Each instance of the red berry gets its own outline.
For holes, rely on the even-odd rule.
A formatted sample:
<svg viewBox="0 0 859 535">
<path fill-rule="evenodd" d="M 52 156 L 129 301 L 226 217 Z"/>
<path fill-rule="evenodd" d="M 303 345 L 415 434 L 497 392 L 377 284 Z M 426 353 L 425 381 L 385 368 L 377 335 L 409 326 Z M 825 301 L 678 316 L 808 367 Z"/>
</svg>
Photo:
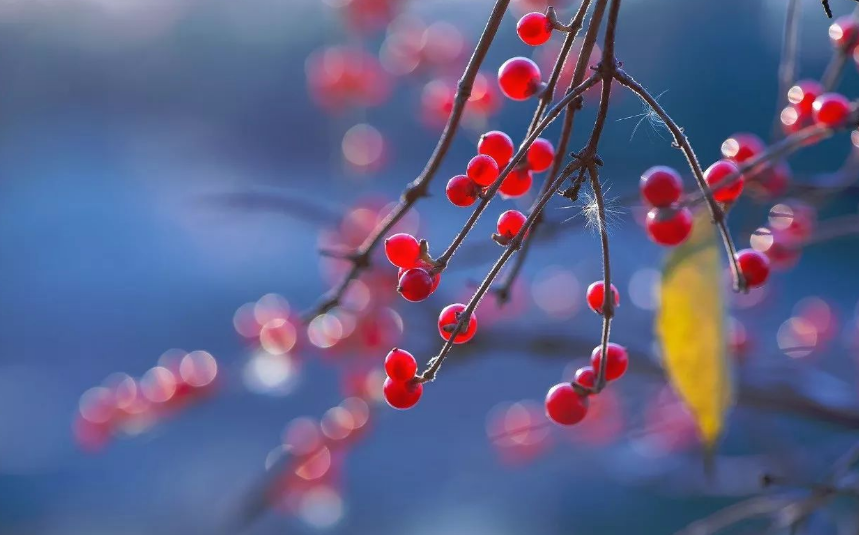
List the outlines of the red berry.
<svg viewBox="0 0 859 535">
<path fill-rule="evenodd" d="M 395 266 L 408 269 L 417 265 L 420 255 L 420 246 L 418 240 L 409 234 L 399 233 L 391 236 L 385 240 L 385 252 L 388 259 Z"/>
<path fill-rule="evenodd" d="M 386 401 L 391 407 L 402 410 L 410 408 L 417 404 L 422 394 L 423 388 L 422 383 L 414 382 L 405 382 L 395 381 L 389 377 L 384 380 L 383 393 Z"/>
<path fill-rule="evenodd" d="M 440 282 L 440 273 L 435 273 L 432 277 L 432 283 L 431 292 L 434 292 L 437 288 Z M 422 269 L 430 273 L 432 266 L 421 260 L 417 263 L 416 268 Z M 399 268 L 398 272 L 397 277 L 398 282 L 403 275 L 411 268 Z"/>
<path fill-rule="evenodd" d="M 763 285 L 766 281 L 769 275 L 770 270 L 769 261 L 765 255 L 753 249 L 743 249 L 737 253 L 736 257 L 739 268 L 749 287 L 758 287 Z"/>
<path fill-rule="evenodd" d="M 485 187 L 489 186 L 498 178 L 499 172 L 499 166 L 495 159 L 487 155 L 479 154 L 471 159 L 467 165 L 466 172 L 469 178 L 474 181 L 477 185 Z"/>
<path fill-rule="evenodd" d="M 729 160 L 719 160 L 710 166 L 704 173 L 704 178 L 707 183 L 713 190 L 713 196 L 716 201 L 724 203 L 734 202 L 740 195 L 743 189 L 744 183 L 744 178 L 742 175 L 736 176 L 729 182 L 726 181 L 722 187 L 721 183 L 730 175 L 735 175 L 739 170 L 737 166 Z"/>
<path fill-rule="evenodd" d="M 527 161 L 530 168 L 533 172 L 541 172 L 550 168 L 554 160 L 555 155 L 555 151 L 551 142 L 543 138 L 537 138 L 529 148 L 527 155 Z"/>
<path fill-rule="evenodd" d="M 405 382 L 409 381 L 415 377 L 417 370 L 417 362 L 411 353 L 402 349 L 394 348 L 387 355 L 384 362 L 385 371 L 388 377 L 397 382 Z"/>
<path fill-rule="evenodd" d="M 683 190 L 682 180 L 679 174 L 672 168 L 665 166 L 655 166 L 648 169 L 642 174 L 640 182 L 640 190 L 643 197 L 651 205 L 660 207 L 669 205 L 679 200 Z"/>
<path fill-rule="evenodd" d="M 465 175 L 456 175 L 448 181 L 446 188 L 446 195 L 450 202 L 456 206 L 463 207 L 471 206 L 476 200 L 478 196 L 478 188 L 472 179 Z"/>
<path fill-rule="evenodd" d="M 526 44 L 533 46 L 538 46 L 543 44 L 551 38 L 551 33 L 553 28 L 549 19 L 545 14 L 537 12 L 533 12 L 525 15 L 517 22 L 517 33 L 522 41 Z"/>
<path fill-rule="evenodd" d="M 514 57 L 503 63 L 499 69 L 498 74 L 498 81 L 502 93 L 510 99 L 520 101 L 525 100 L 533 96 L 541 90 L 541 73 L 539 68 L 533 60 L 523 57 Z"/>
<path fill-rule="evenodd" d="M 626 350 L 623 346 L 613 343 L 608 343 L 607 348 L 608 357 L 606 363 L 605 378 L 610 381 L 620 378 L 626 371 L 628 367 L 628 355 Z M 601 346 L 597 346 L 592 352 L 591 359 L 591 364 L 594 370 L 598 373 L 601 363 Z"/>
<path fill-rule="evenodd" d="M 527 193 L 530 189 L 533 182 L 533 176 L 530 170 L 525 168 L 520 167 L 512 170 L 504 179 L 499 189 L 500 193 L 511 198 L 519 197 Z"/>
<path fill-rule="evenodd" d="M 446 331 L 444 327 L 453 328 L 459 323 L 459 314 L 465 310 L 466 306 L 462 304 L 451 304 L 444 308 L 439 315 L 438 324 L 439 332 L 443 339 L 450 340 L 451 332 Z M 467 324 L 457 335 L 454 339 L 454 344 L 461 344 L 467 342 L 472 339 L 476 332 L 478 323 L 476 315 L 472 313 Z"/>
<path fill-rule="evenodd" d="M 586 293 L 586 297 L 588 304 L 593 311 L 599 314 L 603 313 L 602 309 L 604 302 L 604 281 L 598 281 L 591 284 L 588 288 Z M 611 284 L 611 290 L 613 295 L 615 307 L 619 306 L 619 293 L 614 284 Z"/>
<path fill-rule="evenodd" d="M 587 366 L 576 370 L 573 382 L 585 389 L 593 389 L 595 384 L 596 374 L 594 370 L 591 366 Z"/>
<path fill-rule="evenodd" d="M 733 161 L 737 163 L 741 163 L 760 154 L 765 149 L 765 145 L 761 138 L 756 135 L 749 133 L 739 133 L 733 135 L 722 143 L 721 150 L 723 157 Z"/>
<path fill-rule="evenodd" d="M 686 240 L 692 229 L 692 225 L 693 221 L 691 212 L 687 208 L 683 207 L 672 206 L 664 208 L 653 208 L 648 212 L 645 224 L 646 230 L 651 239 L 657 244 L 665 246 L 675 246 Z"/>
<path fill-rule="evenodd" d="M 548 392 L 545 401 L 545 407 L 547 416 L 553 421 L 558 424 L 565 425 L 573 425 L 579 422 L 586 416 L 588 408 L 588 402 L 587 398 L 581 395 L 568 383 L 561 383 L 552 387 Z"/>
<path fill-rule="evenodd" d="M 856 20 L 852 15 L 848 15 L 837 18 L 830 26 L 828 33 L 833 46 L 837 48 L 843 48 L 855 43 L 859 27 Z"/>
<path fill-rule="evenodd" d="M 397 290 L 406 300 L 413 302 L 421 301 L 427 298 L 433 291 L 433 277 L 431 277 L 427 270 L 418 267 L 406 270 L 399 278 Z"/>
<path fill-rule="evenodd" d="M 847 98 L 840 94 L 834 93 L 826 93 L 819 96 L 812 105 L 814 121 L 819 124 L 830 127 L 834 127 L 839 126 L 846 121 L 850 114 L 850 102 Z"/>
<path fill-rule="evenodd" d="M 759 188 L 766 196 L 773 197 L 777 197 L 781 195 L 786 191 L 791 179 L 792 174 L 789 166 L 784 162 L 779 162 L 773 167 L 758 175 L 758 179 L 757 184 Z"/>
<path fill-rule="evenodd" d="M 506 238 L 511 239 L 519 233 L 526 221 L 526 216 L 517 210 L 508 210 L 501 214 L 497 222 L 497 234 Z"/>
<path fill-rule="evenodd" d="M 790 103 L 795 106 L 802 115 L 810 115 L 812 112 L 812 106 L 815 99 L 819 96 L 824 93 L 824 88 L 820 83 L 814 80 L 803 80 L 798 82 L 789 89 L 787 96 Z"/>
<path fill-rule="evenodd" d="M 512 158 L 515 152 L 513 141 L 506 133 L 499 131 L 491 131 L 482 135 L 477 145 L 478 153 L 492 157 L 497 163 L 499 168 L 506 166 Z"/>
<path fill-rule="evenodd" d="M 790 135 L 798 131 L 809 123 L 811 119 L 812 112 L 804 113 L 795 105 L 787 105 L 780 113 L 779 117 L 782 127 L 783 132 L 787 135 Z"/>
</svg>

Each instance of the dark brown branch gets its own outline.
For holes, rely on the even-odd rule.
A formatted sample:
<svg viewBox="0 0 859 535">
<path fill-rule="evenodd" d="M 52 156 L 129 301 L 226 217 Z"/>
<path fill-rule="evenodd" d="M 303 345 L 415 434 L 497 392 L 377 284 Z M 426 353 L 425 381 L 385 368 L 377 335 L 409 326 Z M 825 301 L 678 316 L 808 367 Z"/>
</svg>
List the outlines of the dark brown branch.
<svg viewBox="0 0 859 535">
<path fill-rule="evenodd" d="M 509 174 L 524 158 L 527 153 L 528 149 L 539 136 L 560 114 L 568 104 L 578 99 L 584 91 L 599 82 L 601 78 L 598 74 L 594 74 L 574 90 L 570 92 L 546 113 L 547 114 L 530 135 L 525 139 L 511 160 L 496 180 L 487 190 L 463 227 L 448 247 L 436 261 L 436 269 L 440 271 L 446 268 L 450 260 L 464 240 L 499 189 L 504 180 Z"/>
<path fill-rule="evenodd" d="M 466 105 L 470 97 L 474 80 L 496 34 L 509 4 L 510 0 L 497 0 L 484 29 L 458 85 L 453 107 L 445 127 L 434 150 L 421 174 L 407 186 L 398 203 L 365 240 L 355 253 L 351 269 L 339 284 L 326 295 L 316 307 L 304 315 L 307 320 L 326 312 L 337 306 L 351 283 L 366 269 L 370 266 L 370 256 L 386 235 L 420 198 L 427 196 L 428 188 L 446 155 L 458 129 Z"/>
<path fill-rule="evenodd" d="M 719 231 L 728 256 L 734 283 L 735 291 L 747 291 L 745 280 L 737 264 L 735 247 L 725 221 L 725 214 L 722 208 L 714 199 L 712 190 L 705 180 L 701 166 L 682 128 L 673 120 L 656 100 L 644 87 L 622 70 L 618 70 L 616 78 L 621 84 L 627 87 L 644 100 L 663 122 L 672 134 L 676 145 L 683 152 L 692 171 L 701 192 L 705 199 L 712 218 Z M 720 181 L 720 186 L 724 187 L 727 179 Z"/>
<path fill-rule="evenodd" d="M 599 29 L 606 7 L 606 2 L 599 2 L 596 6 L 583 43 L 571 81 L 570 90 L 579 85 L 584 79 L 587 72 L 589 60 L 597 39 Z M 575 115 L 578 109 L 572 102 L 567 108 L 553 163 L 545 178 L 541 192 L 545 191 L 556 179 L 564 162 L 573 128 Z M 530 244 L 543 220 L 542 216 L 537 218 L 530 234 L 526 239 L 523 249 L 516 257 L 513 265 L 495 291 L 500 303 L 505 303 L 527 257 L 530 248 Z M 562 48 L 567 47 L 567 53 L 573 42 L 572 35 L 568 35 Z M 579 13 L 583 17 L 586 10 L 585 4 L 590 0 L 586 0 Z"/>
<path fill-rule="evenodd" d="M 449 337 L 438 354 L 429 361 L 427 369 L 418 376 L 415 380 L 422 383 L 434 380 L 438 371 L 454 344 L 454 340 L 469 322 L 476 308 L 491 286 L 500 271 L 512 255 L 521 247 L 522 239 L 547 203 L 567 177 L 566 172 L 558 178 L 553 186 L 537 200 L 519 233 L 511 240 L 501 255 L 490 270 L 460 315 L 457 323 L 451 331 Z M 576 167 L 572 167 L 569 172 L 573 172 Z"/>
</svg>

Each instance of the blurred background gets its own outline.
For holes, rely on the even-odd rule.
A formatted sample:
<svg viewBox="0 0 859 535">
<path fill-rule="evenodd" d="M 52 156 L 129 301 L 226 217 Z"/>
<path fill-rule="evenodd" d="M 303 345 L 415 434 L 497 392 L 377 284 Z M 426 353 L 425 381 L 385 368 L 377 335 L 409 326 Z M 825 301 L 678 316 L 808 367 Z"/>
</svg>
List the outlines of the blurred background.
<svg viewBox="0 0 859 535">
<path fill-rule="evenodd" d="M 659 163 L 683 169 L 682 156 L 633 95 L 617 90 L 600 150 L 612 205 L 613 272 L 624 299 L 612 335 L 633 352 L 632 377 L 601 396 L 584 425 L 564 431 L 545 425 L 541 401 L 546 390 L 585 362 L 599 336 L 600 318 L 585 308 L 584 290 L 601 272 L 598 238 L 579 215 L 582 204 L 557 199 L 546 210 L 555 231 L 534 246 L 508 306 L 500 310 L 489 297 L 479 310 L 481 331 L 472 346 L 455 351 L 417 407 L 404 413 L 374 403 L 383 356 L 396 343 L 425 361 L 439 349 L 435 315 L 447 303 L 466 300 L 501 250 L 487 239 L 501 210 L 526 209 L 532 197 L 493 203 L 430 300 L 408 304 L 394 295 L 395 272 L 383 260 L 349 298 L 360 314 L 329 315 L 305 326 L 297 319 L 342 275 L 343 263 L 317 257 L 318 247 L 355 245 L 425 163 L 439 135 L 449 95 L 494 3 L 490 0 L 0 0 L 0 498 L 0 533 L 11 535 L 278 533 L 473 534 L 670 533 L 739 499 L 759 493 L 758 473 L 773 469 L 800 485 L 815 481 L 859 436 L 859 394 L 856 369 L 857 297 L 855 238 L 809 246 L 791 268 L 778 272 L 765 290 L 732 300 L 730 314 L 738 323 L 730 341 L 741 395 L 714 459 L 715 477 L 707 478 L 693 423 L 662 379 L 652 325 L 663 250 L 646 240 L 634 200 L 641 170 Z M 625 0 L 620 17 L 617 56 L 685 128 L 705 166 L 719 158 L 721 142 L 737 131 L 769 137 L 777 110 L 777 75 L 786 1 Z M 535 50 L 518 41 L 514 26 L 521 13 L 545 10 L 545 1 L 515 0 L 484 65 L 482 88 L 430 192 L 401 228 L 416 230 L 438 253 L 468 217 L 444 200 L 444 183 L 463 171 L 481 133 L 498 127 L 520 140 L 534 105 L 503 100 L 494 81 L 497 67 L 511 55 L 531 55 L 547 74 L 561 37 Z M 818 0 L 802 0 L 799 76 L 818 78 L 833 54 Z M 797 185 L 824 182 L 855 149 L 843 134 L 790 160 Z M 856 504 L 849 502 L 812 515 L 811 533 L 856 533 Z M 755 228 L 765 225 L 772 200 L 744 199 L 731 218 L 741 248 Z M 320 417 L 323 435 L 358 437 L 298 465 L 282 447 L 318 442 Z M 107 391 L 128 393 L 123 410 L 141 412 L 118 429 L 104 430 Z M 821 206 L 818 220 L 857 212 L 858 197 L 850 189 Z M 168 409 L 149 409 L 178 395 L 177 377 L 201 390 Z M 843 93 L 855 98 L 858 78 L 852 58 L 844 71 Z M 594 112 L 586 106 L 571 145 L 583 145 Z M 831 0 L 837 15 L 850 12 L 853 2 Z M 357 68 L 350 85 L 330 73 Z M 573 9 L 563 0 L 556 7 L 566 21 Z"/>
</svg>

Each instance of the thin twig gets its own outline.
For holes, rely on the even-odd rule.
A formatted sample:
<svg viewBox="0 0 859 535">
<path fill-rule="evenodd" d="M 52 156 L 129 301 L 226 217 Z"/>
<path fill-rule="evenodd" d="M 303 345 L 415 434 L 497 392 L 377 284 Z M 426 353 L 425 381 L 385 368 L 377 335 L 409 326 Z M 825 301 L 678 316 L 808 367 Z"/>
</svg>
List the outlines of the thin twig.
<svg viewBox="0 0 859 535">
<path fill-rule="evenodd" d="M 571 81 L 570 90 L 581 84 L 585 77 L 591 54 L 596 42 L 598 32 L 606 6 L 606 2 L 600 2 L 595 8 L 593 15 L 590 21 L 587 33 L 577 59 L 577 63 Z M 575 114 L 578 109 L 572 101 L 567 107 L 561 132 L 552 165 L 545 177 L 541 192 L 542 194 L 554 182 L 560 172 L 566 156 L 567 149 L 573 128 Z M 514 260 L 513 264 L 495 290 L 500 304 L 504 304 L 509 297 L 511 289 L 527 258 L 531 243 L 544 219 L 542 215 L 536 219 L 530 234 L 526 237 L 523 248 Z M 572 23 L 582 25 L 579 16 L 583 19 L 590 0 L 585 0 Z M 568 54 L 576 35 L 570 33 L 564 41 L 561 53 Z"/>
<path fill-rule="evenodd" d="M 570 92 L 549 110 L 544 118 L 529 136 L 523 142 L 511 160 L 495 181 L 487 190 L 463 227 L 448 247 L 436 260 L 436 270 L 441 271 L 446 268 L 450 260 L 464 240 L 499 189 L 504 180 L 509 174 L 524 158 L 529 148 L 544 130 L 556 119 L 569 103 L 573 102 L 580 97 L 582 93 L 600 81 L 601 75 L 594 74 L 574 90 Z"/>
<path fill-rule="evenodd" d="M 378 225 L 357 250 L 350 270 L 337 286 L 324 296 L 318 305 L 305 315 L 305 319 L 311 319 L 336 307 L 351 284 L 366 269 L 370 266 L 370 256 L 386 235 L 420 198 L 427 196 L 428 187 L 436 174 L 450 147 L 457 131 L 466 105 L 470 97 L 474 80 L 496 34 L 509 4 L 510 0 L 497 0 L 458 85 L 453 107 L 445 127 L 434 150 L 421 174 L 407 186 L 398 203 Z"/>
<path fill-rule="evenodd" d="M 625 72 L 619 69 L 615 76 L 620 83 L 630 89 L 649 105 L 652 110 L 657 114 L 672 134 L 676 145 L 683 152 L 692 171 L 701 192 L 706 200 L 711 216 L 719 231 L 729 258 L 735 291 L 747 291 L 745 279 L 740 271 L 737 263 L 735 247 L 725 221 L 725 214 L 722 208 L 714 199 L 712 190 L 705 180 L 701 166 L 696 155 L 682 129 L 667 113 L 653 96 L 640 84 Z M 727 181 L 720 181 L 721 187 Z"/>
</svg>

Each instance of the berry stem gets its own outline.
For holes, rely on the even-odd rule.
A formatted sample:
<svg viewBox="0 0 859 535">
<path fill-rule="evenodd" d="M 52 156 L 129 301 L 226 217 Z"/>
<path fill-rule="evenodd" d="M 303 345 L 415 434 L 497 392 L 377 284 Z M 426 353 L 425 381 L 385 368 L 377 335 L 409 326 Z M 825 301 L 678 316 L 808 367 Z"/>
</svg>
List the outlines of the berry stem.
<svg viewBox="0 0 859 535">
<path fill-rule="evenodd" d="M 647 90 L 624 71 L 618 69 L 614 76 L 617 80 L 641 98 L 663 122 L 672 134 L 675 144 L 684 154 L 701 192 L 706 200 L 711 216 L 719 231 L 729 259 L 735 291 L 747 291 L 747 286 L 737 264 L 735 256 L 736 250 L 725 220 L 725 214 L 721 206 L 715 201 L 712 190 L 704 178 L 702 169 L 697 157 L 682 129 L 668 114 L 657 101 Z M 720 187 L 724 187 L 735 179 L 726 177 L 720 181 Z"/>
<path fill-rule="evenodd" d="M 461 78 L 458 84 L 453 106 L 444 129 L 424 169 L 418 177 L 406 187 L 398 203 L 365 240 L 355 253 L 351 268 L 341 282 L 324 296 L 316 307 L 304 315 L 305 320 L 309 320 L 338 306 L 344 294 L 350 286 L 370 264 L 370 256 L 385 236 L 419 199 L 426 196 L 429 185 L 435 176 L 451 145 L 459 126 L 467 102 L 470 97 L 474 81 L 499 28 L 511 0 L 496 0 L 490 16 Z"/>
</svg>

